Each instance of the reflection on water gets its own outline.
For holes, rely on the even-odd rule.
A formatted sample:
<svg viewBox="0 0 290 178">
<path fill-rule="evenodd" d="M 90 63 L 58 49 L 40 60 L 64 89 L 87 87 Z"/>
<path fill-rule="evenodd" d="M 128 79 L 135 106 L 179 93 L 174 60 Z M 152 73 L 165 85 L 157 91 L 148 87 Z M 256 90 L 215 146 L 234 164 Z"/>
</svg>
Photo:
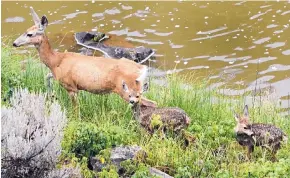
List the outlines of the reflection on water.
<svg viewBox="0 0 290 178">
<path fill-rule="evenodd" d="M 236 95 L 252 91 L 253 96 L 257 92 L 257 88 L 261 91 L 267 90 L 278 95 L 282 100 L 282 107 L 289 108 L 288 96 L 290 92 L 290 49 L 289 45 L 290 33 L 290 1 L 275 2 L 181 2 L 96 2 L 2 2 L 2 36 L 16 36 L 24 32 L 27 27 L 33 24 L 29 12 L 29 6 L 33 6 L 39 15 L 46 14 L 50 23 L 47 29 L 47 33 L 53 46 L 60 51 L 78 51 L 80 47 L 76 45 L 73 39 L 73 32 L 90 30 L 106 32 L 117 36 L 116 44 L 122 44 L 128 41 L 136 46 L 142 45 L 152 48 L 156 51 L 156 59 L 150 63 L 154 75 L 159 76 L 172 73 L 185 73 L 196 70 L 195 75 L 208 77 L 215 88 L 228 88 L 222 92 L 227 95 Z M 101 55 L 97 51 L 94 55 Z"/>
</svg>

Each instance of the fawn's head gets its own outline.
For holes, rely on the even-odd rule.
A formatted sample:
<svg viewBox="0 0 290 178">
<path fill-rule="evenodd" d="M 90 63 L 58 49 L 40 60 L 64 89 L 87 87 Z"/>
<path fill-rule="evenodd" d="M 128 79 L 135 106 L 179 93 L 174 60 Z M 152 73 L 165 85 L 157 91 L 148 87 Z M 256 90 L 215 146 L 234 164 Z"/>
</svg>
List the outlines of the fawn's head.
<svg viewBox="0 0 290 178">
<path fill-rule="evenodd" d="M 252 129 L 248 126 L 250 125 L 249 118 L 248 106 L 246 105 L 245 105 L 243 113 L 243 115 L 241 116 L 235 113 L 234 116 L 237 123 L 236 127 L 235 128 L 235 132 L 238 133 L 243 133 L 248 135 L 250 136 L 254 133 L 250 130 Z"/>
<path fill-rule="evenodd" d="M 24 33 L 20 36 L 13 42 L 13 46 L 15 47 L 19 47 L 25 45 L 33 44 L 34 45 L 38 45 L 42 42 L 44 35 L 44 31 L 48 24 L 48 20 L 47 20 L 46 16 L 42 16 L 42 18 L 40 19 L 32 7 L 30 7 L 32 17 L 35 24 L 31 27 L 27 29 L 25 33 Z"/>
<path fill-rule="evenodd" d="M 123 79 L 122 83 L 122 87 L 124 94 L 123 93 L 123 98 L 131 104 L 134 105 L 138 103 L 141 99 L 142 94 L 147 91 L 149 87 L 148 84 L 149 83 L 146 83 L 142 86 L 140 81 L 136 80 L 135 83 L 135 89 L 133 88 L 129 88 L 126 82 Z"/>
</svg>

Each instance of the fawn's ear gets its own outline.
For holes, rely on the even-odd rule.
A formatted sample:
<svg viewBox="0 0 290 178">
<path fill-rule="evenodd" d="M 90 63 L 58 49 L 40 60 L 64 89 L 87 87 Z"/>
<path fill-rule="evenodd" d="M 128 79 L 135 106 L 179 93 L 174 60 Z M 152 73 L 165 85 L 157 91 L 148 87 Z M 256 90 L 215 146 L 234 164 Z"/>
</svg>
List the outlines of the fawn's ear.
<svg viewBox="0 0 290 178">
<path fill-rule="evenodd" d="M 249 116 L 248 107 L 249 106 L 245 105 L 243 113 L 244 116 L 247 117 Z"/>
<path fill-rule="evenodd" d="M 234 117 L 237 122 L 239 122 L 239 115 L 236 113 L 234 113 Z"/>
<path fill-rule="evenodd" d="M 125 81 L 123 79 L 122 83 L 122 87 L 124 92 L 128 92 L 129 90 L 127 85 Z"/>
<path fill-rule="evenodd" d="M 141 105 L 145 106 L 152 107 L 156 108 L 157 107 L 157 103 L 154 101 L 147 99 L 143 97 L 141 99 Z"/>
</svg>

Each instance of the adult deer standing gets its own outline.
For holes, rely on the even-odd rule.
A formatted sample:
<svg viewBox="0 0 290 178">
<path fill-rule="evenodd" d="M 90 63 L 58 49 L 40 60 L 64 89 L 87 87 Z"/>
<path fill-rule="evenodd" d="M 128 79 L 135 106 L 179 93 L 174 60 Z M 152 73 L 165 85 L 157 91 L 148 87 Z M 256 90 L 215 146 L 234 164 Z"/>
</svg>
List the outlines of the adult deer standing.
<svg viewBox="0 0 290 178">
<path fill-rule="evenodd" d="M 147 75 L 147 66 L 139 64 L 127 59 L 123 58 L 119 60 L 101 57 L 94 57 L 81 55 L 77 53 L 66 52 L 64 53 L 54 51 L 50 46 L 48 38 L 45 34 L 45 30 L 48 24 L 47 16 L 42 16 L 41 20 L 31 6 L 30 9 L 35 25 L 27 29 L 25 33 L 24 33 L 14 41 L 13 46 L 17 47 L 25 45 L 33 44 L 36 48 L 38 50 L 41 61 L 50 69 L 53 75 L 54 79 L 58 80 L 60 83 L 67 91 L 71 97 L 74 104 L 76 107 L 76 95 L 79 90 L 84 90 L 96 94 L 110 93 L 113 92 L 119 94 L 122 98 L 128 102 L 130 101 L 129 97 L 125 93 L 122 87 L 124 81 L 133 90 L 141 95 L 143 91 L 143 83 Z"/>
</svg>

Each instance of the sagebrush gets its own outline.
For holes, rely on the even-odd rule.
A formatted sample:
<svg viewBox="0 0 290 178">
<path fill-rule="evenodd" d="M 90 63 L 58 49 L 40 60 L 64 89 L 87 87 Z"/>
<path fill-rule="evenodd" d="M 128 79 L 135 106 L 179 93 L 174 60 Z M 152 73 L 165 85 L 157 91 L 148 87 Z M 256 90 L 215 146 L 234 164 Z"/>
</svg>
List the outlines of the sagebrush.
<svg viewBox="0 0 290 178">
<path fill-rule="evenodd" d="M 15 90 L 13 95 L 10 99 L 11 106 L 7 107 L 5 106 L 1 108 L 2 116 L 1 121 L 2 133 L 1 144 L 2 148 L 1 150 L 3 177 L 35 177 L 44 176 L 55 167 L 59 156 L 61 152 L 61 142 L 63 135 L 63 129 L 65 126 L 67 119 L 65 113 L 57 102 L 50 103 L 46 106 L 46 96 L 42 94 L 30 93 L 25 89 Z"/>
</svg>

